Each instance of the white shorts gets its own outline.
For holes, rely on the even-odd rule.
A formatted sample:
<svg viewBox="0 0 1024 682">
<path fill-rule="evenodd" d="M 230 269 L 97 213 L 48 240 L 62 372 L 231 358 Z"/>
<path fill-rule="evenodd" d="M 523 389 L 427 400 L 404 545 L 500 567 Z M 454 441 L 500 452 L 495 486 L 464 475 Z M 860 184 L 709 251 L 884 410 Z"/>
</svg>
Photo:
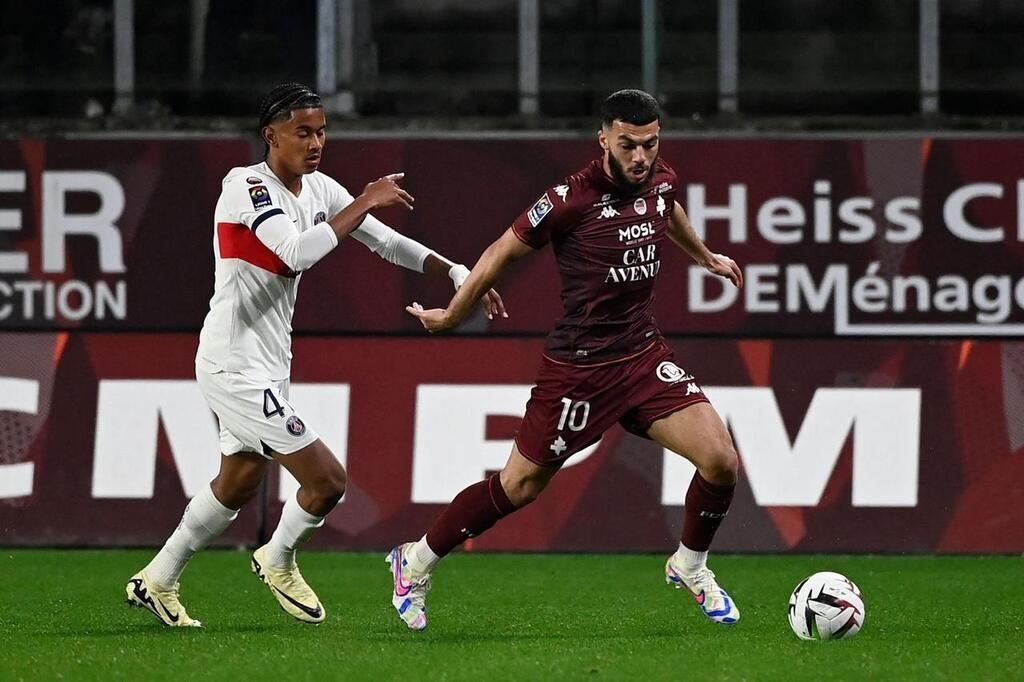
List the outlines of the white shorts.
<svg viewBox="0 0 1024 682">
<path fill-rule="evenodd" d="M 217 371 L 212 373 L 197 367 L 196 374 L 198 384 L 208 404 L 219 420 L 221 452 L 226 456 L 240 452 L 254 452 L 271 460 L 274 452 L 284 455 L 290 454 L 316 441 L 320 437 L 299 416 L 288 400 L 289 380 L 272 381 L 235 372 Z"/>
</svg>

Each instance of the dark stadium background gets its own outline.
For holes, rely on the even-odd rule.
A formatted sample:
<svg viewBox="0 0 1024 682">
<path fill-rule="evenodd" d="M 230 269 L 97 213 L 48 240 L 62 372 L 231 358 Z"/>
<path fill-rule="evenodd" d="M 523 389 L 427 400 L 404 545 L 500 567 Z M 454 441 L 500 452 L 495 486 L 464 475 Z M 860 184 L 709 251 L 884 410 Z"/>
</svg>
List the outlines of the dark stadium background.
<svg viewBox="0 0 1024 682">
<path fill-rule="evenodd" d="M 226 171 L 261 159 L 254 111 L 263 92 L 282 80 L 306 81 L 326 99 L 329 141 L 322 168 L 354 192 L 385 173 L 403 171 L 417 211 L 379 216 L 395 228 L 471 266 L 481 251 L 543 191 L 596 156 L 597 106 L 615 89 L 640 86 L 664 106 L 662 155 L 680 171 L 679 198 L 712 249 L 736 257 L 748 286 L 733 298 L 674 253 L 666 255 L 659 278 L 657 316 L 682 365 L 696 374 L 730 423 L 743 463 L 734 507 L 718 539 L 720 575 L 749 610 L 726 641 L 701 634 L 666 657 L 664 673 L 716 649 L 713 678 L 895 676 L 894 660 L 910 678 L 980 674 L 966 665 L 1016 666 L 1024 527 L 1024 47 L 1024 4 L 1002 0 L 294 0 L 69 0 L 29 3 L 0 3 L 0 454 L 0 624 L 22 633 L 0 660 L 14 678 L 127 673 L 110 659 L 149 637 L 130 616 L 106 612 L 120 586 L 174 527 L 186 500 L 217 471 L 216 425 L 195 387 L 192 359 L 212 286 L 211 215 Z M 557 272 L 549 252 L 517 265 L 500 285 L 513 318 L 493 323 L 478 314 L 450 337 L 429 338 L 403 310 L 412 299 L 434 307 L 448 301 L 448 286 L 389 266 L 352 242 L 304 277 L 296 311 L 294 382 L 318 428 L 352 474 L 347 497 L 311 544 L 310 565 L 354 611 L 348 623 L 265 648 L 259 638 L 285 624 L 268 616 L 238 651 L 238 667 L 294 647 L 313 653 L 340 635 L 349 642 L 310 671 L 332 674 L 331 656 L 353 659 L 355 674 L 395 676 L 400 668 L 373 658 L 374 646 L 404 647 L 388 614 L 349 582 L 391 545 L 417 536 L 461 485 L 501 466 L 538 364 L 544 335 L 559 312 Z M 626 602 L 645 553 L 668 553 L 678 540 L 687 469 L 654 445 L 615 429 L 591 453 L 575 458 L 538 503 L 468 545 L 449 574 L 488 594 L 490 572 L 521 574 L 550 608 L 536 613 L 509 596 L 510 621 L 494 618 L 483 596 L 452 617 L 460 633 L 447 641 L 439 614 L 429 655 L 449 678 L 658 675 L 668 635 L 648 628 Z M 827 671 L 791 642 L 783 614 L 789 588 L 813 570 L 841 570 L 858 579 L 873 617 L 854 646 L 829 650 Z M 291 484 L 276 473 L 218 546 L 254 546 L 273 528 Z M 549 576 L 613 566 L 616 596 L 588 612 L 571 585 L 549 594 Z M 232 552 L 208 552 L 186 574 L 186 593 L 215 601 L 221 568 L 247 560 Z M 565 627 L 590 644 L 540 664 L 528 655 L 533 616 L 544 642 L 559 644 Z M 225 578 L 236 599 L 219 617 L 244 617 L 250 597 Z M 64 666 L 64 638 L 84 647 L 82 667 Z M 589 614 L 599 634 L 565 625 L 566 612 Z M 948 637 L 961 637 L 962 657 L 934 654 Z M 499 634 L 486 643 L 472 639 L 480 621 Z M 456 600 L 456 585 L 438 593 L 438 612 Z M 213 634 L 199 661 L 224 647 Z M 656 556 L 641 580 L 660 581 Z M 21 606 L 27 585 L 48 585 Z M 912 616 L 893 604 L 927 603 Z M 176 644 L 159 654 L 172 665 Z"/>
</svg>

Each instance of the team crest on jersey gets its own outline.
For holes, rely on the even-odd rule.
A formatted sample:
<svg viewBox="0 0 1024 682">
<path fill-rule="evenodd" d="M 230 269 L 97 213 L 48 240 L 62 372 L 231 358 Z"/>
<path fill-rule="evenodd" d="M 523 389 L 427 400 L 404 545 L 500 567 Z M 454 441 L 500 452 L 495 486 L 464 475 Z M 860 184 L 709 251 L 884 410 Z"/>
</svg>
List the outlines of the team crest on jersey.
<svg viewBox="0 0 1024 682">
<path fill-rule="evenodd" d="M 536 227 L 547 214 L 553 209 L 553 205 L 546 193 L 529 209 L 527 215 L 528 219 L 532 226 Z"/>
<path fill-rule="evenodd" d="M 286 422 L 286 428 L 290 434 L 297 437 L 302 435 L 306 432 L 306 427 L 300 418 L 296 415 L 291 415 Z"/>
<path fill-rule="evenodd" d="M 257 185 L 263 182 L 261 178 L 254 176 L 250 176 L 246 178 L 246 182 L 251 185 Z"/>
<path fill-rule="evenodd" d="M 326 221 L 326 213 L 323 211 L 318 211 L 314 217 L 313 222 L 314 225 Z"/>
<path fill-rule="evenodd" d="M 634 212 L 638 215 L 642 215 L 646 214 L 647 210 L 647 204 L 645 198 L 637 198 L 633 205 Z"/>
<path fill-rule="evenodd" d="M 263 185 L 258 185 L 249 188 L 249 193 L 254 209 L 259 209 L 271 205 L 271 198 L 268 189 Z"/>
</svg>

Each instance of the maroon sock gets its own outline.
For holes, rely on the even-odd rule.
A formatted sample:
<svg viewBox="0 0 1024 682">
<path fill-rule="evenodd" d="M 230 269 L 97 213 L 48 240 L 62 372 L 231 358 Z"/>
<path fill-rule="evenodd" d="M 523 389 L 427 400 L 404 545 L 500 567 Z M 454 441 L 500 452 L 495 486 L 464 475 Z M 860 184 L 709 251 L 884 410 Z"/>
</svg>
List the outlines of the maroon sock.
<svg viewBox="0 0 1024 682">
<path fill-rule="evenodd" d="M 712 484 L 695 472 L 685 497 L 685 516 L 681 539 L 682 545 L 693 551 L 707 551 L 717 530 L 727 513 L 735 490 L 735 483 L 728 485 Z"/>
<path fill-rule="evenodd" d="M 495 473 L 487 479 L 469 486 L 457 495 L 429 529 L 426 536 L 428 545 L 435 554 L 442 557 L 469 538 L 478 536 L 491 527 L 500 519 L 517 509 L 509 500 L 500 482 L 499 474 Z"/>
</svg>

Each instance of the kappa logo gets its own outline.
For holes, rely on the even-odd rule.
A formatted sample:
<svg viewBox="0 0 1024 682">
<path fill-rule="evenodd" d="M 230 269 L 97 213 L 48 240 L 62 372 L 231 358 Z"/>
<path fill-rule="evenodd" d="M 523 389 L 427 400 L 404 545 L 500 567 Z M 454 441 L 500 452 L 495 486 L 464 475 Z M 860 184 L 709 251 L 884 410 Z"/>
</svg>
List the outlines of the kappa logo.
<svg viewBox="0 0 1024 682">
<path fill-rule="evenodd" d="M 610 206 L 605 206 L 602 210 L 600 214 L 600 218 L 611 218 L 620 215 L 619 211 Z"/>
<path fill-rule="evenodd" d="M 641 197 L 636 199 L 633 205 L 633 209 L 637 215 L 645 215 L 647 211 L 647 204 L 645 199 Z"/>
<path fill-rule="evenodd" d="M 561 199 L 564 203 L 570 190 L 569 186 L 565 184 L 561 184 L 554 187 L 555 192 Z"/>
<path fill-rule="evenodd" d="M 688 383 L 686 391 L 686 395 L 690 395 L 694 394 L 701 393 L 701 389 L 694 383 Z"/>
<path fill-rule="evenodd" d="M 553 204 L 546 193 L 528 210 L 527 217 L 532 226 L 536 227 L 553 208 Z"/>
<path fill-rule="evenodd" d="M 271 205 L 271 198 L 268 189 L 263 185 L 258 185 L 249 188 L 249 193 L 254 209 L 259 209 Z"/>
<path fill-rule="evenodd" d="M 663 196 L 659 195 L 657 199 L 656 206 L 656 211 L 659 217 L 662 217 L 664 212 L 666 209 L 666 203 Z"/>
</svg>

